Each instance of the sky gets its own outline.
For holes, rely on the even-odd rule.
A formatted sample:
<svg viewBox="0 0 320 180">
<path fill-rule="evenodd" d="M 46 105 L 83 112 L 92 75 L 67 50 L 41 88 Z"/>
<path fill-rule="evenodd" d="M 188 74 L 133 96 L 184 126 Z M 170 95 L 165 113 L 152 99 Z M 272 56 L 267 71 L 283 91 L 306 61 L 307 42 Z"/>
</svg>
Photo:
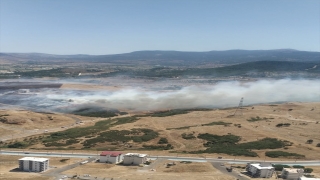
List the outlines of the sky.
<svg viewBox="0 0 320 180">
<path fill-rule="evenodd" d="M 0 52 L 17 52 L 24 53 L 33 52 L 55 54 L 90 54 L 95 55 L 125 53 L 134 51 L 147 50 L 205 51 L 238 49 L 255 50 L 282 49 L 287 48 L 306 51 L 320 51 L 320 0 L 314 0 L 216 0 L 27 0 L 0 0 Z"/>
</svg>

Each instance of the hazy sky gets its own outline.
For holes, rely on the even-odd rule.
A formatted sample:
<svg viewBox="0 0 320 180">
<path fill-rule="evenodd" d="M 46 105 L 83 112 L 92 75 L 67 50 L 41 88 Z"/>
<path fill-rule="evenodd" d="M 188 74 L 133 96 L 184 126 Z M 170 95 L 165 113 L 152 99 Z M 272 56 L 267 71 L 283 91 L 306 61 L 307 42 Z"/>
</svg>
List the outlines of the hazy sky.
<svg viewBox="0 0 320 180">
<path fill-rule="evenodd" d="M 0 52 L 34 52 L 58 54 L 107 54 L 122 53 L 140 50 L 162 50 L 201 51 L 239 49 L 272 49 L 289 48 L 310 51 L 320 51 L 320 0 L 314 0 L 189 0 L 0 0 Z"/>
</svg>

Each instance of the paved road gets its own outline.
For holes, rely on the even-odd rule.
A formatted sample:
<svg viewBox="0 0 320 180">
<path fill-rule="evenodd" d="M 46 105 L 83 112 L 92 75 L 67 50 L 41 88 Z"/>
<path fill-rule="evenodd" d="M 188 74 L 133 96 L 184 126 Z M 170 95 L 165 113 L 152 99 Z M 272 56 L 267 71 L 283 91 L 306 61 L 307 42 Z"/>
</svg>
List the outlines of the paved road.
<svg viewBox="0 0 320 180">
<path fill-rule="evenodd" d="M 80 162 L 77 162 L 63 167 L 62 168 L 52 169 L 43 173 L 43 175 L 47 176 L 56 177 L 56 179 L 60 179 L 63 175 L 61 175 L 62 172 L 72 169 L 81 165 Z M 95 160 L 97 158 L 90 158 L 87 160 L 88 162 L 89 163 Z M 82 160 L 81 162 L 83 162 Z"/>
<path fill-rule="evenodd" d="M 214 162 L 210 163 L 212 164 L 212 166 L 219 170 L 223 173 L 227 175 L 235 177 L 236 179 L 243 180 L 249 180 L 249 178 L 248 178 L 241 174 L 242 175 L 238 175 L 241 173 L 239 172 L 234 170 L 231 172 L 229 172 L 227 171 L 225 166 L 224 165 L 222 166 L 220 165 L 224 163 Z"/>
<path fill-rule="evenodd" d="M 96 158 L 98 154 L 90 154 L 70 153 L 66 153 L 48 152 L 50 153 L 45 152 L 19 151 L 14 151 L 2 150 L 1 149 L 0 154 L 5 155 L 10 155 L 31 156 L 52 157 L 59 157 L 80 158 Z M 222 163 L 239 164 L 246 164 L 250 162 L 257 162 L 257 160 L 251 160 L 231 159 L 227 159 L 205 158 L 186 157 L 164 156 L 150 156 L 148 157 L 152 159 L 161 158 L 167 159 L 173 161 L 182 161 L 203 162 L 218 162 Z M 311 161 L 264 161 L 269 163 L 278 164 L 296 165 L 311 166 L 320 166 L 320 160 L 315 160 Z"/>
</svg>

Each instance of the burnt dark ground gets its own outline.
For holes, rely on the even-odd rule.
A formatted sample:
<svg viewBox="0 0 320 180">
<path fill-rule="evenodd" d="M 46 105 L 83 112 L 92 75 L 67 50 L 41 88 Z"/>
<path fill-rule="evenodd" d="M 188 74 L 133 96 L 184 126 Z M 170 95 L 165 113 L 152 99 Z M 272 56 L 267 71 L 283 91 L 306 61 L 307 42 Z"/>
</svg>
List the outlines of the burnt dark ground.
<svg viewBox="0 0 320 180">
<path fill-rule="evenodd" d="M 60 83 L 51 83 L 33 82 L 1 82 L 0 85 L 0 90 L 9 90 L 26 89 L 32 89 L 49 88 L 59 88 L 63 85 Z"/>
</svg>

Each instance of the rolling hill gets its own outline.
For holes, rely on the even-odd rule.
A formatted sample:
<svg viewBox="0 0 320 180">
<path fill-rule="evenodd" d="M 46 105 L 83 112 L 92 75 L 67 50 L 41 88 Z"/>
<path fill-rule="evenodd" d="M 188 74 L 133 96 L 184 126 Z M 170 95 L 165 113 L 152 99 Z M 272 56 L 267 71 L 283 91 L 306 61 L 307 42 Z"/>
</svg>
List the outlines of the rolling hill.
<svg viewBox="0 0 320 180">
<path fill-rule="evenodd" d="M 166 66 L 171 65 L 175 65 L 192 66 L 198 64 L 209 63 L 230 64 L 259 61 L 294 61 L 301 62 L 320 61 L 320 52 L 314 52 L 300 51 L 288 49 L 281 49 L 277 50 L 235 50 L 219 51 L 197 52 L 166 51 L 139 51 L 128 53 L 108 55 L 85 55 L 81 54 L 77 55 L 58 55 L 35 53 L 0 53 L 0 59 L 4 60 L 32 62 L 36 61 L 39 62 L 89 62 L 99 63 L 103 62 L 118 63 L 122 63 L 143 62 L 153 65 L 162 65 Z"/>
</svg>

